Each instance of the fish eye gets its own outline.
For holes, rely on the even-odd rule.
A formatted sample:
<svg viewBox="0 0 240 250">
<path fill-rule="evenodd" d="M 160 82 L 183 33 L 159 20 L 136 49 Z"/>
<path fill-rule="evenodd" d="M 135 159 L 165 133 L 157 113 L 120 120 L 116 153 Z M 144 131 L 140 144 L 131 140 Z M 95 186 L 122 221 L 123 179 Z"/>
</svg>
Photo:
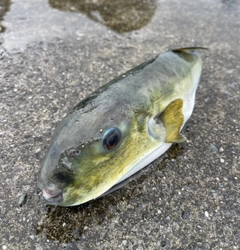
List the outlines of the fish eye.
<svg viewBox="0 0 240 250">
<path fill-rule="evenodd" d="M 113 128 L 108 129 L 105 133 L 102 140 L 103 146 L 107 151 L 114 149 L 119 143 L 121 139 L 121 131 L 117 128 L 113 127 Z"/>
</svg>

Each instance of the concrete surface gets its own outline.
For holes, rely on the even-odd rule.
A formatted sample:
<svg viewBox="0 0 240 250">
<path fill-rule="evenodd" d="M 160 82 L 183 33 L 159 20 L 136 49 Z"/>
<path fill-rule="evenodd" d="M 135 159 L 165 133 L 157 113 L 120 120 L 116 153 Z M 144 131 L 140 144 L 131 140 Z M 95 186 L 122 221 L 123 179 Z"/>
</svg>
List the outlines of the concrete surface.
<svg viewBox="0 0 240 250">
<path fill-rule="evenodd" d="M 122 5 L 112 8 L 130 22 L 129 26 L 120 19 L 114 20 L 114 15 L 107 19 L 109 11 L 103 15 L 102 9 L 111 9 L 111 1 L 92 1 L 92 5 L 85 8 L 79 7 L 73 1 L 69 1 L 67 9 L 60 1 L 48 1 L 15 0 L 12 4 L 6 0 L 0 3 L 1 46 L 0 77 L 0 130 L 1 146 L 0 173 L 1 177 L 0 192 L 0 249 L 130 249 L 134 250 L 151 249 L 240 249 L 240 182 L 240 61 L 239 57 L 240 45 L 239 35 L 240 27 L 240 4 L 239 0 L 223 1 L 198 0 L 200 1 L 174 0 L 147 1 L 149 5 L 138 12 L 132 7 L 133 13 L 126 14 L 135 15 L 141 25 L 132 25 L 132 21 L 125 16 L 126 11 L 121 11 L 126 4 L 134 4 L 134 1 L 121 1 Z M 94 90 L 119 74 L 169 48 L 194 45 L 207 46 L 210 50 L 202 53 L 204 64 L 203 74 L 197 94 L 195 110 L 184 131 L 188 139 L 186 143 L 172 147 L 163 159 L 158 159 L 145 169 L 140 176 L 115 193 L 83 205 L 71 208 L 52 207 L 45 204 L 36 185 L 36 175 L 56 124 L 78 102 Z"/>
</svg>

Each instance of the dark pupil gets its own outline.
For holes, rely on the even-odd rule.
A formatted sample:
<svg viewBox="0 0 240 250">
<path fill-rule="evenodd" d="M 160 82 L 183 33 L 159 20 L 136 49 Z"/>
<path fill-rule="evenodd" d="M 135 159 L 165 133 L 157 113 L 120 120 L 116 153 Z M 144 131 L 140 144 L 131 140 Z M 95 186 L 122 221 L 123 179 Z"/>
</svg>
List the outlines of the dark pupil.
<svg viewBox="0 0 240 250">
<path fill-rule="evenodd" d="M 117 146 L 121 138 L 121 132 L 116 128 L 112 128 L 108 130 L 105 134 L 103 140 L 103 146 L 106 148 L 104 149 L 110 150 Z"/>
</svg>

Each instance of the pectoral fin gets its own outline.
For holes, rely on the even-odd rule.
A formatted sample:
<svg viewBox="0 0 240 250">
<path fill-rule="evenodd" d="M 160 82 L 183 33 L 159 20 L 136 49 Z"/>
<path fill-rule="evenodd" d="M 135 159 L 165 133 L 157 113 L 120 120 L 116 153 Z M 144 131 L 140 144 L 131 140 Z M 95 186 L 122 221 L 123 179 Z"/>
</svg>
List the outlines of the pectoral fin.
<svg viewBox="0 0 240 250">
<path fill-rule="evenodd" d="M 162 122 L 166 130 L 166 137 L 165 142 L 170 143 L 179 143 L 184 141 L 187 139 L 182 135 L 180 134 L 180 130 L 184 122 L 184 117 L 182 113 L 183 100 L 181 99 L 176 99 L 168 105 L 164 111 L 160 114 L 159 118 Z"/>
</svg>

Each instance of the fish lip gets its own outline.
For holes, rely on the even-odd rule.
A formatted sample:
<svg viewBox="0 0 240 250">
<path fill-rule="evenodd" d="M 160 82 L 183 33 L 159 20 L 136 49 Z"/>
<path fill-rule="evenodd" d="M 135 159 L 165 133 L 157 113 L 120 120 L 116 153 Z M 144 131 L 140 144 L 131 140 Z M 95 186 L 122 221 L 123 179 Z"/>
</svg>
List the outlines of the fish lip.
<svg viewBox="0 0 240 250">
<path fill-rule="evenodd" d="M 55 205 L 59 205 L 63 200 L 63 194 L 62 190 L 56 187 L 54 188 L 56 189 L 51 189 L 53 190 L 46 188 L 42 189 L 42 194 L 45 201 L 49 204 Z"/>
<path fill-rule="evenodd" d="M 63 200 L 63 190 L 56 185 L 52 183 L 48 183 L 41 178 L 41 172 L 39 172 L 37 180 L 37 184 L 38 188 L 42 191 L 42 195 L 44 199 L 48 204 L 55 205 L 59 205 Z"/>
</svg>

